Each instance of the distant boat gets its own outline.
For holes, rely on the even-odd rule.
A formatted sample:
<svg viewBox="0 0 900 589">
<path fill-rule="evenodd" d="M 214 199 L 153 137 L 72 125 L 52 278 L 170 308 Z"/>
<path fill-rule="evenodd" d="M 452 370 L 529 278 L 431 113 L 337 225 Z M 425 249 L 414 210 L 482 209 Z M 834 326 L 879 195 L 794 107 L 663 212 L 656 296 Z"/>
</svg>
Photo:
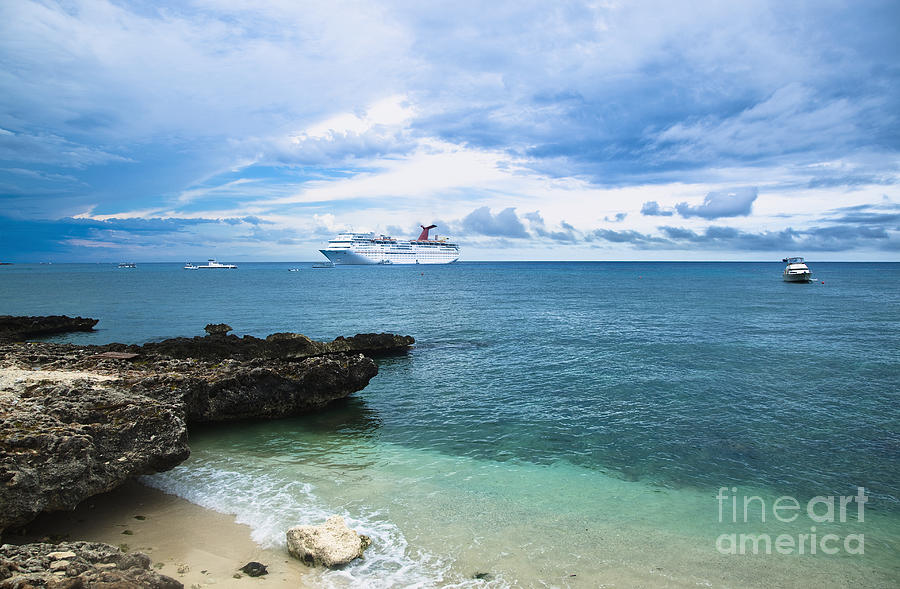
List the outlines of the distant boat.
<svg viewBox="0 0 900 589">
<path fill-rule="evenodd" d="M 184 267 L 184 269 L 192 270 L 201 269 L 235 269 L 238 267 L 234 264 L 225 264 L 217 262 L 217 261 L 211 257 L 205 265 L 195 265 L 189 262 Z"/>
<path fill-rule="evenodd" d="M 133 262 L 122 262 L 124 263 L 119 263 L 117 267 L 121 269 L 124 268 L 132 269 L 136 268 L 136 264 Z"/>
<path fill-rule="evenodd" d="M 786 282 L 793 282 L 808 283 L 811 279 L 811 271 L 805 263 L 803 257 L 790 257 L 781 260 L 787 264 L 783 273 L 783 280 Z"/>
<path fill-rule="evenodd" d="M 0 262 L 0 266 L 7 265 L 12 265 L 12 263 L 6 262 Z"/>
<path fill-rule="evenodd" d="M 291 272 L 296 272 L 300 271 L 300 269 L 295 267 L 288 270 Z"/>
<path fill-rule="evenodd" d="M 235 269 L 238 267 L 233 264 L 225 264 L 217 262 L 214 258 L 209 258 L 207 264 L 197 266 L 197 269 Z"/>
</svg>

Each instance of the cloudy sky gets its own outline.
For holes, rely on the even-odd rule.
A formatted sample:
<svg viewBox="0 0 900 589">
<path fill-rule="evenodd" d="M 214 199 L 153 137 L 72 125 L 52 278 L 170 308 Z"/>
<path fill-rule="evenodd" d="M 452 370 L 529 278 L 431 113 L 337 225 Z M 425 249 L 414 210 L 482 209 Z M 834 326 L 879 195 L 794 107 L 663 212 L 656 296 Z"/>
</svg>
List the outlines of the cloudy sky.
<svg viewBox="0 0 900 589">
<path fill-rule="evenodd" d="M 315 260 L 325 240 L 344 228 L 413 238 L 422 222 L 460 241 L 463 260 L 651 260 L 655 259 L 776 260 L 788 254 L 815 260 L 900 260 L 900 2 L 764 1 L 428 2 L 260 0 L 202 0 L 171 2 L 14 0 L 0 4 L 0 261 L 64 261 Z"/>
</svg>

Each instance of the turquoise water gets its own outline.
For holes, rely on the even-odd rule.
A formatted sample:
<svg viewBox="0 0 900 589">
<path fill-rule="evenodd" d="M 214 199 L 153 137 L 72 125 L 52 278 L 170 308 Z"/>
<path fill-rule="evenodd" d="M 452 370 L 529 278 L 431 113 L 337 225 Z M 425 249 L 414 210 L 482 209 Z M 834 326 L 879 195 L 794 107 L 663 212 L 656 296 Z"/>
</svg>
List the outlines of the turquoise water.
<svg viewBox="0 0 900 589">
<path fill-rule="evenodd" d="M 379 360 L 380 373 L 364 391 L 320 414 L 288 420 L 194 430 L 191 459 L 176 470 L 149 478 L 149 483 L 248 522 L 261 545 L 280 545 L 285 528 L 340 513 L 377 540 L 364 561 L 317 580 L 330 586 L 569 586 L 628 585 L 797 586 L 894 586 L 900 579 L 896 556 L 900 543 L 900 264 L 810 263 L 816 281 L 805 285 L 782 283 L 780 263 L 465 263 L 441 267 L 348 267 L 315 271 L 306 264 L 242 264 L 238 271 L 185 272 L 176 264 L 143 264 L 131 271 L 104 265 L 16 266 L 0 268 L 0 314 L 77 314 L 101 319 L 97 332 L 57 338 L 78 343 L 139 342 L 181 335 L 200 335 L 206 323 L 227 322 L 241 335 L 293 330 L 320 339 L 376 330 L 414 335 L 418 345 L 407 355 Z M 841 546 L 836 554 L 722 554 L 719 536 L 735 533 L 778 535 L 835 535 L 825 546 Z M 804 509 L 813 496 L 854 496 L 865 487 L 864 520 L 858 520 L 857 502 L 848 502 L 846 522 L 813 522 Z M 793 497 L 803 508 L 794 522 L 782 523 L 774 517 L 771 506 L 779 496 Z M 864 534 L 864 554 L 843 541 Z M 744 522 L 742 500 L 757 496 Z M 768 507 L 765 523 L 757 516 L 760 503 Z"/>
</svg>

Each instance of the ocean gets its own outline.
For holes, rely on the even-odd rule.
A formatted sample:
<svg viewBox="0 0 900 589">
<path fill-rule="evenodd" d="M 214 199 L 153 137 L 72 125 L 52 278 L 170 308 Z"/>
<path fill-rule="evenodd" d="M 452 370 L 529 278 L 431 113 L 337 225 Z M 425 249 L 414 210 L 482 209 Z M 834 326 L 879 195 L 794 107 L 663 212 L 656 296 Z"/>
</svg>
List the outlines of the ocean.
<svg viewBox="0 0 900 589">
<path fill-rule="evenodd" d="M 201 334 L 206 323 L 229 323 L 237 335 L 293 331 L 319 340 L 369 332 L 409 334 L 418 341 L 409 354 L 379 359 L 379 373 L 366 388 L 320 413 L 283 420 L 202 427 L 191 431 L 192 458 L 172 471 L 143 478 L 143 482 L 248 523 L 261 546 L 283 546 L 285 529 L 338 514 L 375 541 L 364 558 L 340 570 L 316 573 L 316 583 L 329 587 L 594 587 L 603 586 L 896 587 L 900 579 L 900 263 L 811 263 L 813 283 L 785 284 L 779 263 L 563 262 L 312 268 L 310 263 L 242 263 L 237 270 L 183 271 L 180 264 L 143 264 L 124 270 L 109 264 L 20 265 L 0 267 L 0 313 L 19 315 L 69 314 L 101 319 L 96 331 L 52 338 L 77 344 L 136 343 Z"/>
</svg>

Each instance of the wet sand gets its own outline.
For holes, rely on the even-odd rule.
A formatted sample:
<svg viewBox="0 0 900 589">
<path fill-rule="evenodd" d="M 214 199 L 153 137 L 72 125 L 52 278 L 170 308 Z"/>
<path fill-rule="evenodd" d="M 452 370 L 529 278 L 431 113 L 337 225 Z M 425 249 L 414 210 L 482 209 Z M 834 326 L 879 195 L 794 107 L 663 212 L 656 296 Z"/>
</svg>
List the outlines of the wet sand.
<svg viewBox="0 0 900 589">
<path fill-rule="evenodd" d="M 102 542 L 149 555 L 156 570 L 181 582 L 187 588 L 207 585 L 228 588 L 268 587 L 272 589 L 309 586 L 309 570 L 300 562 L 291 558 L 285 549 L 263 549 L 251 540 L 249 527 L 235 522 L 234 517 L 205 509 L 180 498 L 135 482 L 130 482 L 115 491 L 87 499 L 73 511 L 42 515 L 27 527 L 24 535 L 4 535 L 3 542 L 20 544 L 45 540 L 78 540 Z M 261 562 L 268 567 L 268 575 L 254 578 L 240 572 L 241 567 L 251 561 Z"/>
</svg>

